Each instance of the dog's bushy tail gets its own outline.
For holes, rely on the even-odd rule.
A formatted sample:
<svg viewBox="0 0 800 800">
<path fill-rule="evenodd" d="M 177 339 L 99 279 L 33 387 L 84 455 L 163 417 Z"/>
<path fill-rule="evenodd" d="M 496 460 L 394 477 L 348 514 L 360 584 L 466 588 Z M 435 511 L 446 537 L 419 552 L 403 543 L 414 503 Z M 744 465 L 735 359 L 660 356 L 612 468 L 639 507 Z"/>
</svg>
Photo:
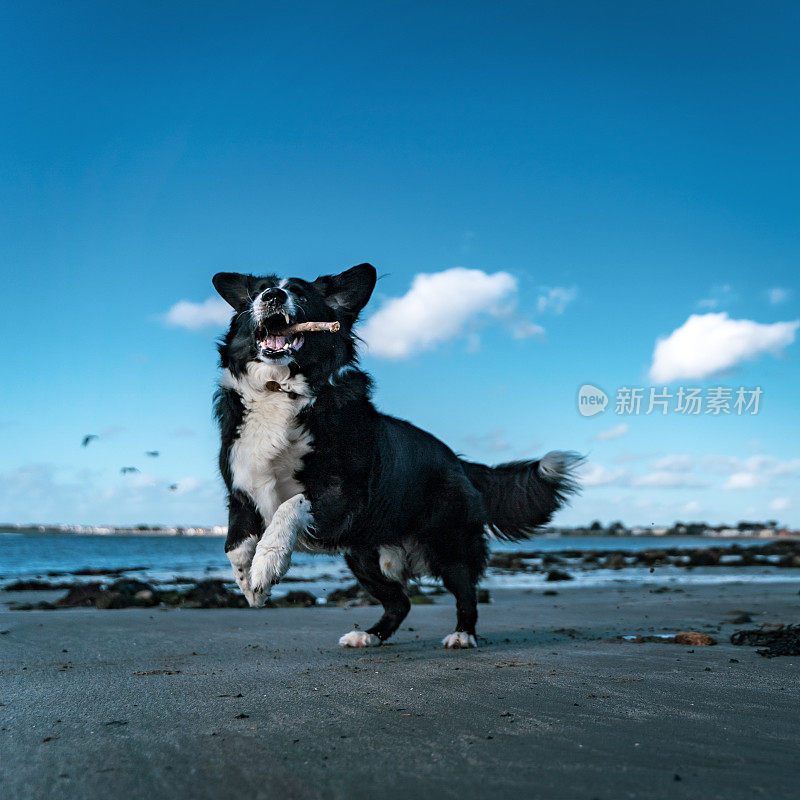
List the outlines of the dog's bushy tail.
<svg viewBox="0 0 800 800">
<path fill-rule="evenodd" d="M 539 460 L 518 461 L 501 464 L 493 467 L 461 460 L 465 472 L 470 481 L 482 495 L 488 515 L 486 522 L 489 532 L 500 538 L 513 541 L 526 538 L 550 520 L 553 514 L 567 502 L 570 496 L 578 492 L 579 488 L 575 472 L 577 467 L 583 462 L 583 457 L 573 452 L 551 451 Z"/>
</svg>

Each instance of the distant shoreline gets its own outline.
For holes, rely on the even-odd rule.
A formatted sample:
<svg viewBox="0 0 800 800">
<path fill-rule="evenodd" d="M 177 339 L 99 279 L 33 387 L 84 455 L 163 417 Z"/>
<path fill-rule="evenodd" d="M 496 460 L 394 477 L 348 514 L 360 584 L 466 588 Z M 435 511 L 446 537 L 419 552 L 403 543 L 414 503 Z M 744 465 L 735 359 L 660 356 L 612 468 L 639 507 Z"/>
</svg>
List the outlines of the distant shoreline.
<svg viewBox="0 0 800 800">
<path fill-rule="evenodd" d="M 43 534 L 66 534 L 107 536 L 122 535 L 199 536 L 227 536 L 227 526 L 131 526 L 98 526 L 64 525 L 59 526 L 49 525 L 0 525 L 0 533 Z"/>
<path fill-rule="evenodd" d="M 544 529 L 532 537 L 588 537 L 619 538 L 630 537 L 660 539 L 676 536 L 722 540 L 747 538 L 751 539 L 800 538 L 800 530 L 762 526 L 755 523 L 742 523 L 749 526 L 742 528 L 731 526 L 705 526 L 701 524 L 685 525 L 676 522 L 672 527 L 634 528 L 617 527 L 605 528 L 578 527 L 572 528 L 553 527 Z M 64 534 L 110 536 L 150 535 L 157 536 L 227 536 L 227 526 L 149 526 L 145 525 L 127 526 L 51 525 L 26 525 L 4 524 L 0 526 L 0 533 L 39 534 Z"/>
</svg>

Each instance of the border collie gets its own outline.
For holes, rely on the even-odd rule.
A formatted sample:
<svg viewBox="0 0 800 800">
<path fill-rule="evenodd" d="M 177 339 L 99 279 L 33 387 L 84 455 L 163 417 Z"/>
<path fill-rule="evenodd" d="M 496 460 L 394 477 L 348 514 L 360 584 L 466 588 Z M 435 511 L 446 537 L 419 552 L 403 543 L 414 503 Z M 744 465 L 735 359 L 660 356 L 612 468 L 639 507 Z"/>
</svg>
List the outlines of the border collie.
<svg viewBox="0 0 800 800">
<path fill-rule="evenodd" d="M 428 574 L 441 580 L 457 601 L 456 630 L 442 640 L 446 648 L 476 647 L 476 585 L 487 563 L 487 536 L 519 541 L 538 530 L 577 488 L 573 470 L 580 458 L 573 453 L 551 452 L 539 460 L 519 461 L 491 467 L 463 460 L 435 437 L 405 421 L 380 413 L 371 402 L 371 378 L 358 367 L 354 326 L 376 283 L 375 267 L 363 263 L 339 274 L 320 277 L 313 281 L 219 272 L 212 280 L 217 291 L 236 312 L 219 347 L 221 378 L 215 398 L 215 414 L 221 433 L 219 465 L 228 493 L 229 527 L 225 548 L 237 582 L 252 607 L 261 606 L 287 571 L 293 551 L 341 553 L 360 584 L 384 606 L 380 620 L 366 631 L 353 630 L 338 639 L 342 647 L 378 646 L 395 632 L 411 608 L 405 588 L 408 579 Z M 290 333 L 286 328 L 300 322 L 339 322 L 326 332 Z"/>
</svg>

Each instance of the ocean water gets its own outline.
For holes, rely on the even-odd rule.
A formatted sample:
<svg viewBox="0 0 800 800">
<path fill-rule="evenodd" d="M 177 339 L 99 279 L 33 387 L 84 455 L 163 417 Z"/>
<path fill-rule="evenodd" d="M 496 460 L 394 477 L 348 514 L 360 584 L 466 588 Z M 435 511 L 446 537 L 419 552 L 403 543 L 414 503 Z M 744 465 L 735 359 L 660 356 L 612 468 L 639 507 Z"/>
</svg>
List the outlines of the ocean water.
<svg viewBox="0 0 800 800">
<path fill-rule="evenodd" d="M 168 583 L 176 579 L 219 578 L 232 581 L 231 569 L 224 552 L 224 536 L 132 535 L 90 535 L 63 533 L 23 533 L 0 530 L 0 586 L 24 578 L 60 580 L 99 580 L 95 576 L 74 575 L 84 568 L 122 570 L 132 577 Z M 698 567 L 690 570 L 673 566 L 660 566 L 652 573 L 644 566 L 635 566 L 618 569 L 578 569 L 566 564 L 565 568 L 575 578 L 571 582 L 545 583 L 545 573 L 512 573 L 490 568 L 482 584 L 489 588 L 552 588 L 634 582 L 657 585 L 661 584 L 796 581 L 800 584 L 800 570 L 765 566 L 741 567 Z M 763 544 L 763 539 L 719 539 L 688 537 L 600 537 L 543 535 L 526 542 L 515 543 L 495 542 L 492 549 L 498 552 L 548 552 L 555 555 L 571 550 L 593 550 L 604 551 L 678 548 L 688 550 L 700 547 L 721 546 L 735 542 L 743 546 Z M 297 553 L 284 583 L 275 590 L 276 595 L 291 589 L 307 588 L 318 595 L 353 581 L 352 576 L 341 557 Z"/>
</svg>

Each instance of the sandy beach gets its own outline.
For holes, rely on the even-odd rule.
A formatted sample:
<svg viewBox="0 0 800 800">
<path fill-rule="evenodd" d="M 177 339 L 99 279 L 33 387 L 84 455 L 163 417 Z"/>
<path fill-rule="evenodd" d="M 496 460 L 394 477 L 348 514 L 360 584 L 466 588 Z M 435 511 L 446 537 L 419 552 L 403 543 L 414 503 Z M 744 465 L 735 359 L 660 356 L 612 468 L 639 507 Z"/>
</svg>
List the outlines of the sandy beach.
<svg viewBox="0 0 800 800">
<path fill-rule="evenodd" d="M 477 798 L 517 796 L 535 798 L 796 797 L 796 758 L 800 731 L 798 657 L 761 658 L 753 648 L 731 646 L 728 636 L 738 628 L 798 620 L 798 584 L 729 584 L 657 591 L 642 585 L 596 588 L 557 586 L 557 595 L 512 590 L 493 592 L 493 603 L 481 606 L 481 647 L 473 651 L 444 651 L 438 641 L 453 625 L 451 598 L 438 596 L 434 605 L 416 606 L 392 643 L 371 650 L 340 650 L 336 638 L 356 624 L 366 628 L 378 613 L 375 607 L 242 610 L 131 609 L 117 610 L 0 611 L 0 792 L 4 798 L 175 798 L 336 798 L 432 796 Z M 720 643 L 709 647 L 623 641 L 621 635 L 672 633 L 689 629 L 711 634 Z M 753 617 L 751 626 L 731 622 L 745 611 Z M 8 601 L 47 598 L 27 592 Z"/>
</svg>

